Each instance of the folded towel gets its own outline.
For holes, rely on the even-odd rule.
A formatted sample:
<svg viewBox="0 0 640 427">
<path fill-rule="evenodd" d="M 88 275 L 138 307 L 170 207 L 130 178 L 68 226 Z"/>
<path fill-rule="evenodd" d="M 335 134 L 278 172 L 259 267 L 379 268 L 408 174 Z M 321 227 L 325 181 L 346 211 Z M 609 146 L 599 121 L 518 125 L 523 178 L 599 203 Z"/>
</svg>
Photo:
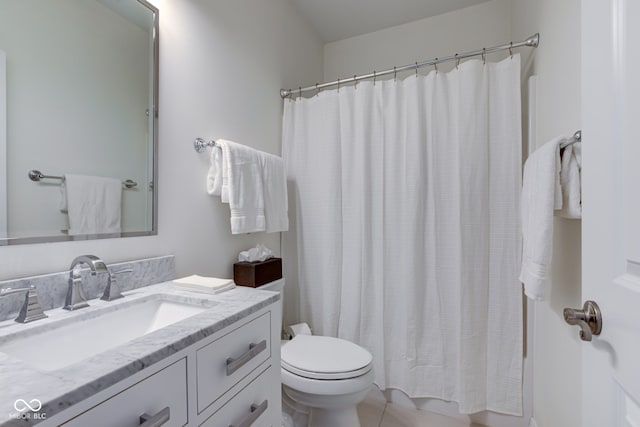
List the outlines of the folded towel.
<svg viewBox="0 0 640 427">
<path fill-rule="evenodd" d="M 581 143 L 577 142 L 569 145 L 562 150 L 561 157 L 561 165 L 560 180 L 562 191 L 562 198 L 563 200 L 562 209 L 555 212 L 559 215 L 566 218 L 575 219 L 580 219 L 582 214 L 581 197 Z"/>
<path fill-rule="evenodd" d="M 280 157 L 266 153 L 261 153 L 261 164 L 264 195 L 264 201 L 266 225 L 266 232 L 276 232 L 287 231 L 289 227 L 288 211 L 287 185 L 283 159 Z"/>
<path fill-rule="evenodd" d="M 121 225 L 122 183 L 119 179 L 91 176 L 65 174 L 65 181 L 66 205 L 68 213 L 70 235 L 93 234 L 120 233 Z"/>
<path fill-rule="evenodd" d="M 223 179 L 222 174 L 222 151 L 220 145 L 215 145 L 211 151 L 211 164 L 208 172 L 207 179 L 207 190 L 208 194 L 217 196 L 221 196 L 222 183 Z"/>
<path fill-rule="evenodd" d="M 561 168 L 560 153 L 560 144 L 565 139 L 560 137 L 548 142 L 530 155 L 525 164 L 521 199 L 523 246 L 523 255 L 520 280 L 524 285 L 525 294 L 530 298 L 538 300 L 546 299 L 548 291 L 548 270 L 550 265 L 552 252 L 553 218 L 554 209 L 560 209 L 562 205 L 562 193 L 560 185 L 560 172 Z"/>
<path fill-rule="evenodd" d="M 190 276 L 174 280 L 172 282 L 175 287 L 184 290 L 204 293 L 215 294 L 235 288 L 235 283 L 230 279 L 222 279 L 210 277 L 205 277 L 197 275 Z"/>
<path fill-rule="evenodd" d="M 230 222 L 232 234 L 246 233 L 264 231 L 266 227 L 264 208 L 264 195 L 261 168 L 261 152 L 240 144 L 225 140 L 217 140 L 222 149 L 222 175 L 221 200 L 229 203 L 231 214 Z"/>
</svg>

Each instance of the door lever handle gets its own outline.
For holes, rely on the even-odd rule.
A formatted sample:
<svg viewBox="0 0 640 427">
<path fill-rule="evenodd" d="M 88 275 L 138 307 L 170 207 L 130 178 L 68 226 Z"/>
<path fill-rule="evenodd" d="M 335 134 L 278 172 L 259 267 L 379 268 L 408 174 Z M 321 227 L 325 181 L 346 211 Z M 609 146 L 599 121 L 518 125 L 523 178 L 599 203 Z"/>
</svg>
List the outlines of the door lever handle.
<svg viewBox="0 0 640 427">
<path fill-rule="evenodd" d="M 563 312 L 564 320 L 571 325 L 577 325 L 581 327 L 580 338 L 584 341 L 592 341 L 592 335 L 600 335 L 602 328 L 602 318 L 600 310 L 597 304 L 593 301 L 590 300 L 585 302 L 582 309 L 564 308 Z"/>
</svg>

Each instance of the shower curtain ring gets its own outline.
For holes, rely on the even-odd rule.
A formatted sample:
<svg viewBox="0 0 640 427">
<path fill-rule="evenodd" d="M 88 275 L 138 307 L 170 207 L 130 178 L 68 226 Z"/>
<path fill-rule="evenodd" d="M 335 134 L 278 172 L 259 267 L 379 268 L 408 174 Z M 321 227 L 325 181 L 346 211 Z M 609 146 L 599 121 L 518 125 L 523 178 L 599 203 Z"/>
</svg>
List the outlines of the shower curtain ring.
<svg viewBox="0 0 640 427">
<path fill-rule="evenodd" d="M 316 82 L 315 86 L 316 92 L 316 96 L 320 95 L 319 94 L 318 82 L 317 84 Z"/>
<path fill-rule="evenodd" d="M 298 98 L 301 98 L 302 93 L 302 89 L 300 85 L 299 87 Z"/>
<path fill-rule="evenodd" d="M 394 71 L 394 81 L 398 80 L 397 79 L 397 77 L 396 66 L 393 67 Z"/>
<path fill-rule="evenodd" d="M 337 81 L 337 90 L 339 94 L 340 86 L 340 78 L 338 78 Z"/>
<path fill-rule="evenodd" d="M 483 64 L 484 65 L 486 65 L 486 48 L 483 48 L 482 56 Z"/>
<path fill-rule="evenodd" d="M 438 69 L 437 65 L 438 61 L 438 58 L 435 58 L 435 61 L 433 65 L 434 65 L 434 69 L 436 73 L 437 75 L 438 73 Z"/>
<path fill-rule="evenodd" d="M 417 79 L 418 75 L 418 63 L 416 60 L 415 65 L 415 76 Z"/>
<path fill-rule="evenodd" d="M 512 50 L 513 46 L 513 42 L 510 42 L 509 52 L 510 54 L 511 60 L 513 57 L 513 52 Z"/>
<path fill-rule="evenodd" d="M 456 59 L 456 69 L 458 69 L 460 63 L 460 59 L 458 54 L 457 52 L 454 56 Z"/>
<path fill-rule="evenodd" d="M 374 69 L 373 74 L 373 83 L 375 87 L 376 84 L 376 72 Z"/>
<path fill-rule="evenodd" d="M 354 80 L 354 89 L 357 89 L 358 80 L 357 79 L 357 75 L 354 74 L 353 78 Z"/>
</svg>

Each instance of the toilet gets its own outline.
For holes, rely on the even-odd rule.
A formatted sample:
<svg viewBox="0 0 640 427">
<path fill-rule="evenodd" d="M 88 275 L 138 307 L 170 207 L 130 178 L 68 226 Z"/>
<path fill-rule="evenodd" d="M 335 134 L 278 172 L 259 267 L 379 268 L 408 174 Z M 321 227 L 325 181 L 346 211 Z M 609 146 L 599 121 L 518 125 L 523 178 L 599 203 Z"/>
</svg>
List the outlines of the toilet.
<svg viewBox="0 0 640 427">
<path fill-rule="evenodd" d="M 308 408 L 308 427 L 360 427 L 356 406 L 368 395 L 375 377 L 372 366 L 372 355 L 365 349 L 349 341 L 332 337 L 309 335 L 298 335 L 289 341 L 284 341 L 281 347 L 281 379 L 285 396 L 297 404 Z M 284 278 L 258 287 L 262 290 L 268 290 L 282 293 L 285 283 Z"/>
</svg>

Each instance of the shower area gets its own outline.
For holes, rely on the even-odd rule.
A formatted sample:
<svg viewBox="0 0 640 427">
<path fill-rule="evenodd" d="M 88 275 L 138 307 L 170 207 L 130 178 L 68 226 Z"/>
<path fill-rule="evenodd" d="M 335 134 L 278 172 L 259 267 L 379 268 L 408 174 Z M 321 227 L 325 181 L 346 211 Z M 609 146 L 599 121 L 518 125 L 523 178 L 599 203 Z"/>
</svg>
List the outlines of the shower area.
<svg viewBox="0 0 640 427">
<path fill-rule="evenodd" d="M 285 324 L 307 321 L 315 334 L 341 337 L 367 348 L 374 356 L 375 383 L 389 400 L 494 426 L 526 426 L 531 413 L 529 385 L 523 382 L 531 365 L 525 362 L 526 310 L 518 277 L 521 259 L 520 196 L 526 111 L 523 112 L 523 71 L 538 42 L 537 34 L 511 43 L 506 36 L 494 45 L 482 45 L 470 40 L 456 46 L 469 46 L 468 50 L 446 52 L 447 47 L 430 47 L 437 54 L 412 63 L 394 63 L 388 52 L 378 59 L 373 51 L 362 64 L 348 57 L 371 41 L 354 39 L 325 46 L 325 82 L 283 90 L 283 155 L 288 173 L 292 233 L 283 236 L 283 254 L 291 263 L 285 299 Z"/>
</svg>

